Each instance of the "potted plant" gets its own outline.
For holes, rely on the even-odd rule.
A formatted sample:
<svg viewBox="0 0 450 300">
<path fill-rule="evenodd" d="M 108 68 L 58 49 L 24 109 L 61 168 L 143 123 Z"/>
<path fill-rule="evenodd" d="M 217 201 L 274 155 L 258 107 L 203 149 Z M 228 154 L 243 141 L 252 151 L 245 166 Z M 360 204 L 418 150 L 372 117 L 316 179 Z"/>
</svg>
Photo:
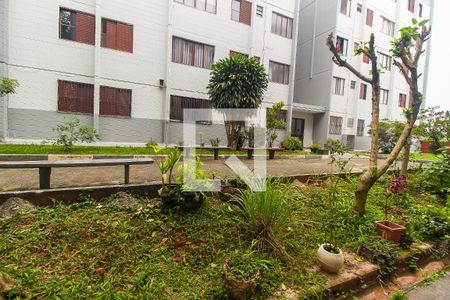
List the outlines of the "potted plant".
<svg viewBox="0 0 450 300">
<path fill-rule="evenodd" d="M 384 209 L 385 216 L 384 221 L 376 221 L 375 224 L 377 228 L 378 234 L 387 240 L 397 243 L 399 243 L 402 237 L 406 232 L 406 228 L 389 220 L 388 219 L 389 200 L 395 195 L 400 195 L 404 193 L 406 189 L 407 181 L 406 176 L 401 175 L 392 177 L 391 182 L 387 187 L 387 190 L 385 198 Z"/>
<path fill-rule="evenodd" d="M 192 168 L 192 163 L 187 162 L 182 165 L 178 168 L 179 172 L 177 179 L 177 183 L 179 184 L 181 195 L 181 199 L 183 208 L 191 210 L 199 209 L 202 205 L 204 201 L 204 193 L 201 191 L 207 189 L 207 186 L 202 185 L 198 186 L 196 180 L 204 180 L 208 179 L 208 175 L 201 167 L 201 163 L 199 157 L 197 157 L 195 163 L 195 168 Z"/>
<path fill-rule="evenodd" d="M 320 150 L 321 149 L 321 145 L 318 143 L 313 143 L 310 147 L 311 153 L 317 154 Z"/>
<path fill-rule="evenodd" d="M 331 273 L 338 273 L 344 264 L 344 256 L 342 250 L 335 244 L 333 233 L 335 224 L 334 221 L 334 213 L 337 209 L 336 205 L 338 198 L 338 184 L 340 180 L 340 176 L 332 176 L 329 194 L 327 207 L 329 207 L 330 215 L 328 219 L 327 225 L 329 232 L 329 242 L 321 245 L 320 246 L 317 252 L 317 258 L 322 269 Z M 346 152 L 346 146 L 341 142 L 337 140 L 329 140 L 330 158 L 330 174 L 334 165 L 339 171 L 339 173 L 344 173 L 348 161 L 339 157 Z"/>
<path fill-rule="evenodd" d="M 267 267 L 268 261 L 262 260 L 255 260 L 252 252 L 242 254 L 229 257 L 224 264 L 224 278 L 225 288 L 229 295 L 233 299 L 248 299 L 253 297 L 256 293 L 260 282 L 262 278 L 262 270 Z"/>
<path fill-rule="evenodd" d="M 210 139 L 210 143 L 212 147 L 219 147 L 220 143 L 221 140 L 217 137 Z"/>
<path fill-rule="evenodd" d="M 179 204 L 179 188 L 175 185 L 172 184 L 172 178 L 173 170 L 175 166 L 180 160 L 182 156 L 182 152 L 175 148 L 169 150 L 169 152 L 166 158 L 160 160 L 157 164 L 160 170 L 161 174 L 162 182 L 162 186 L 158 192 L 164 207 L 165 208 L 173 208 Z M 163 148 L 158 146 L 153 146 L 155 153 L 159 153 Z"/>
</svg>

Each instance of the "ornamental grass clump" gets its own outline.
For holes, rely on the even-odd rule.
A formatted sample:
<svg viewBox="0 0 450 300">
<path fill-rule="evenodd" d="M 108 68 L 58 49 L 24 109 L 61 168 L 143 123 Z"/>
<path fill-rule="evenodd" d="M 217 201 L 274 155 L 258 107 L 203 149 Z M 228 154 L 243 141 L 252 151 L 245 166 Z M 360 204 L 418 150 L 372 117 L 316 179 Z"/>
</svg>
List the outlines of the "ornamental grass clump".
<svg viewBox="0 0 450 300">
<path fill-rule="evenodd" d="M 292 210 L 288 204 L 293 194 L 289 185 L 283 183 L 279 180 L 275 180 L 267 179 L 266 192 L 254 192 L 250 190 L 243 191 L 234 199 L 238 203 L 240 219 L 242 227 L 255 239 L 260 250 L 269 250 L 285 258 L 290 258 L 284 247 L 281 238 L 284 231 L 291 222 L 292 214 Z"/>
</svg>

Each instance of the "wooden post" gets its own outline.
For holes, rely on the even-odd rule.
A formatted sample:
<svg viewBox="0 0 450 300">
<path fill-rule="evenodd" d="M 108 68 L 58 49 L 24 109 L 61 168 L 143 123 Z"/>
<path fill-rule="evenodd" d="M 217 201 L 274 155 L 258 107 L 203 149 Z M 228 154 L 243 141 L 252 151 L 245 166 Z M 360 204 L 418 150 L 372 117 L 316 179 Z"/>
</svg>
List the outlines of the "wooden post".
<svg viewBox="0 0 450 300">
<path fill-rule="evenodd" d="M 218 160 L 219 156 L 219 148 L 215 148 L 213 149 L 214 155 L 214 160 Z"/>
<path fill-rule="evenodd" d="M 40 189 L 50 189 L 51 179 L 51 168 L 49 167 L 40 167 L 39 170 L 39 181 Z"/>
<path fill-rule="evenodd" d="M 130 165 L 126 164 L 124 166 L 124 180 L 125 184 L 129 184 L 129 173 Z"/>
<path fill-rule="evenodd" d="M 275 150 L 273 149 L 269 149 L 269 160 L 273 160 L 275 157 Z"/>
</svg>

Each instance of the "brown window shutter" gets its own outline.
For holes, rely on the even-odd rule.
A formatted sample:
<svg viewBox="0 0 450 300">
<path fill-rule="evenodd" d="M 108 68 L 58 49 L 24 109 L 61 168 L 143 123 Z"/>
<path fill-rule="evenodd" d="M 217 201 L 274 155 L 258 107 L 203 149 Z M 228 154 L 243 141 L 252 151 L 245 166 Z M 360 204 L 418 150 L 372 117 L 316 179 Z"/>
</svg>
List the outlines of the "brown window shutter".
<svg viewBox="0 0 450 300">
<path fill-rule="evenodd" d="M 117 50 L 125 51 L 128 52 L 132 53 L 133 51 L 133 26 L 131 25 L 121 23 L 117 23 Z"/>
<path fill-rule="evenodd" d="M 369 64 L 370 60 L 369 56 L 365 54 L 363 56 L 363 62 L 367 64 Z"/>
<path fill-rule="evenodd" d="M 415 8 L 415 0 L 409 0 L 409 8 L 408 6 L 409 11 L 414 12 Z"/>
<path fill-rule="evenodd" d="M 361 84 L 360 89 L 360 99 L 365 99 L 366 93 L 366 88 L 365 84 Z"/>
<path fill-rule="evenodd" d="M 116 49 L 117 47 L 117 23 L 112 21 L 107 20 L 106 23 L 106 46 L 107 48 Z"/>
<path fill-rule="evenodd" d="M 131 90 L 102 86 L 100 90 L 100 115 L 109 116 L 118 116 L 131 117 L 131 106 L 132 92 Z"/>
<path fill-rule="evenodd" d="M 76 28 L 77 34 L 77 41 L 80 42 L 88 44 L 95 45 L 95 16 L 79 12 L 77 12 L 76 16 L 77 30 Z"/>
<path fill-rule="evenodd" d="M 370 26 L 371 27 L 373 26 L 373 22 L 374 12 L 372 10 L 368 9 L 367 8 L 366 21 L 366 25 Z"/>
<path fill-rule="evenodd" d="M 241 3 L 240 22 L 249 25 L 251 25 L 252 7 L 252 3 L 244 0 L 242 0 Z"/>
<path fill-rule="evenodd" d="M 62 81 L 58 81 L 58 111 L 65 112 L 82 113 L 93 114 L 94 106 L 94 86 L 90 84 L 78 83 L 74 82 Z"/>
</svg>

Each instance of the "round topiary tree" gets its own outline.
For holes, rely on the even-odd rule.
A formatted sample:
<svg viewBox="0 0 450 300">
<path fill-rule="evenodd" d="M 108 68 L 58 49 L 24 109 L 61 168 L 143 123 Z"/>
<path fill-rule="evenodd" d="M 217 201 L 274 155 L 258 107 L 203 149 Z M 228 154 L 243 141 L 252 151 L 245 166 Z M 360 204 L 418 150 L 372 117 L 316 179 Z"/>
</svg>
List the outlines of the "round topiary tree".
<svg viewBox="0 0 450 300">
<path fill-rule="evenodd" d="M 220 60 L 212 66 L 212 70 L 210 80 L 208 87 L 208 93 L 214 108 L 219 109 L 257 109 L 261 104 L 263 99 L 263 95 L 267 88 L 268 84 L 268 77 L 264 67 L 257 59 L 248 57 L 241 55 L 236 56 Z M 242 128 L 246 125 L 241 121 L 228 121 L 225 113 L 225 125 L 228 143 L 228 146 L 235 150 L 238 146 L 242 133 Z"/>
</svg>

